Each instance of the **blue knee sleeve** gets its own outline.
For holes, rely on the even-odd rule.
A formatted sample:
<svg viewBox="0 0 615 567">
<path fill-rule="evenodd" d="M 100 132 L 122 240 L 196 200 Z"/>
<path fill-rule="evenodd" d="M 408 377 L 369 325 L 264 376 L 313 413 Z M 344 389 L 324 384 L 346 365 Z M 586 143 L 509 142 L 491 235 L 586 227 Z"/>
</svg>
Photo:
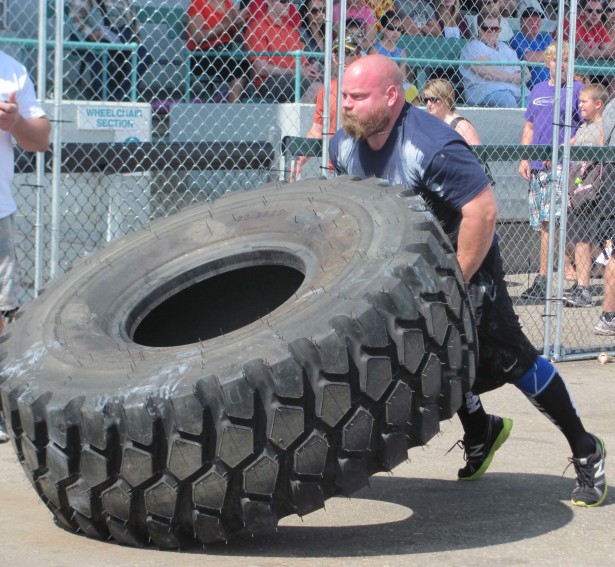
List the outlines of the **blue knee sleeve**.
<svg viewBox="0 0 615 567">
<path fill-rule="evenodd" d="M 541 356 L 538 356 L 535 362 L 525 374 L 513 384 L 529 397 L 534 397 L 543 392 L 550 383 L 557 372 L 554 366 L 547 360 Z"/>
</svg>

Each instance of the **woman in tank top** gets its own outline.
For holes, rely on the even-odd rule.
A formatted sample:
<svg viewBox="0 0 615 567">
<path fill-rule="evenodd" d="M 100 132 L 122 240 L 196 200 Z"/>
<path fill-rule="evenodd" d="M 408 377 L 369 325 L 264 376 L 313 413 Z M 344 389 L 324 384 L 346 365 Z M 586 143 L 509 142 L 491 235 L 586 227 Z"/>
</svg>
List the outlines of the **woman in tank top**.
<svg viewBox="0 0 615 567">
<path fill-rule="evenodd" d="M 447 123 L 461 135 L 469 145 L 476 145 L 480 144 L 480 138 L 474 126 L 466 119 L 456 113 L 455 102 L 455 91 L 451 83 L 447 80 L 438 78 L 426 82 L 422 93 L 422 100 L 425 105 L 428 112 Z"/>
</svg>

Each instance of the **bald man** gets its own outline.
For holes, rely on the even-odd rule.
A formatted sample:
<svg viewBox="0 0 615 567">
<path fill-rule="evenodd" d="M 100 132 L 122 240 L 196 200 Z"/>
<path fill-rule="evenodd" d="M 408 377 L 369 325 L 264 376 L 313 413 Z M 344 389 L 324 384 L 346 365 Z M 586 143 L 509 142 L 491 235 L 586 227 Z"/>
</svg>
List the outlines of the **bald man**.
<svg viewBox="0 0 615 567">
<path fill-rule="evenodd" d="M 405 102 L 402 77 L 396 64 L 385 56 L 371 55 L 355 62 L 346 69 L 342 83 L 342 130 L 336 133 L 330 143 L 330 158 L 336 173 L 366 178 L 375 177 L 407 187 L 423 197 L 452 242 L 475 310 L 480 350 L 476 381 L 458 414 L 464 429 L 463 443 L 466 465 L 457 472 L 460 480 L 478 479 L 488 468 L 496 451 L 508 439 L 513 420 L 487 414 L 482 405 L 479 394 L 512 382 L 561 429 L 571 447 L 577 480 L 572 496 L 572 503 L 579 506 L 598 506 L 604 501 L 607 491 L 604 463 L 606 451 L 603 441 L 585 430 L 562 378 L 552 364 L 539 355 L 522 331 L 506 288 L 495 228 L 497 208 L 493 191 L 487 176 L 463 138 L 441 120 Z"/>
</svg>

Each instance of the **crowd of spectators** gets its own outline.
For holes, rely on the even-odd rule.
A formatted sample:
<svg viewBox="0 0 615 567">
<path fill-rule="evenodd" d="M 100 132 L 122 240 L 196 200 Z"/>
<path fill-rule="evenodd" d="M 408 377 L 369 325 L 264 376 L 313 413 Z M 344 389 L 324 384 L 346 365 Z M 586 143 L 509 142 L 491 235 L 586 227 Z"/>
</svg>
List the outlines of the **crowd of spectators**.
<svg viewBox="0 0 615 567">
<path fill-rule="evenodd" d="M 465 104 L 492 106 L 519 106 L 531 87 L 545 80 L 547 71 L 542 64 L 545 49 L 555 40 L 554 21 L 547 25 L 547 6 L 553 18 L 552 4 L 544 0 L 346 0 L 346 34 L 354 34 L 364 53 L 380 53 L 397 59 L 410 81 L 414 71 L 398 60 L 406 58 L 430 58 L 430 53 L 413 52 L 410 35 L 467 41 L 460 57 L 461 61 L 497 61 L 503 65 L 453 65 L 443 74 L 441 68 L 426 68 L 427 78 L 443 77 L 451 80 Z M 314 102 L 323 78 L 325 42 L 325 0 L 190 0 L 186 20 L 185 38 L 192 76 L 224 85 L 224 101 L 238 103 L 254 93 L 263 98 L 278 102 L 295 101 L 296 82 L 300 84 L 301 101 Z M 141 33 L 132 0 L 69 0 L 69 19 L 85 41 L 118 43 L 141 42 Z M 615 59 L 615 0 L 579 0 L 576 24 L 576 57 L 583 59 Z M 112 51 L 105 70 L 100 50 L 86 55 L 93 77 L 94 98 L 102 98 L 104 70 L 110 84 L 108 99 L 119 100 L 126 99 L 132 69 L 125 51 Z M 142 45 L 139 51 L 137 76 L 141 77 L 152 61 Z M 332 12 L 334 39 L 340 34 L 341 3 L 335 2 Z M 307 53 L 298 66 L 292 51 L 303 51 Z M 603 76 L 601 80 L 611 95 L 615 86 Z M 570 21 L 565 19 L 564 40 L 568 39 Z"/>
</svg>

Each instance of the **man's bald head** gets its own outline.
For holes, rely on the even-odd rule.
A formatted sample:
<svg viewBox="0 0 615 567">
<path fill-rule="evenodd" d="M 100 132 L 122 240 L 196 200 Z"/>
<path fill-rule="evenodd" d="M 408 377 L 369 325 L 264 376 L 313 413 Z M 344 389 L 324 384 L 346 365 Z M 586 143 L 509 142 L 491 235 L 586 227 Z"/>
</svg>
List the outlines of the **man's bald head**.
<svg viewBox="0 0 615 567">
<path fill-rule="evenodd" d="M 403 75 L 397 64 L 392 60 L 385 56 L 378 54 L 363 57 L 352 63 L 345 71 L 345 76 L 347 75 L 363 82 L 368 82 L 383 86 L 385 90 L 391 86 L 398 88 L 403 90 Z"/>
</svg>

